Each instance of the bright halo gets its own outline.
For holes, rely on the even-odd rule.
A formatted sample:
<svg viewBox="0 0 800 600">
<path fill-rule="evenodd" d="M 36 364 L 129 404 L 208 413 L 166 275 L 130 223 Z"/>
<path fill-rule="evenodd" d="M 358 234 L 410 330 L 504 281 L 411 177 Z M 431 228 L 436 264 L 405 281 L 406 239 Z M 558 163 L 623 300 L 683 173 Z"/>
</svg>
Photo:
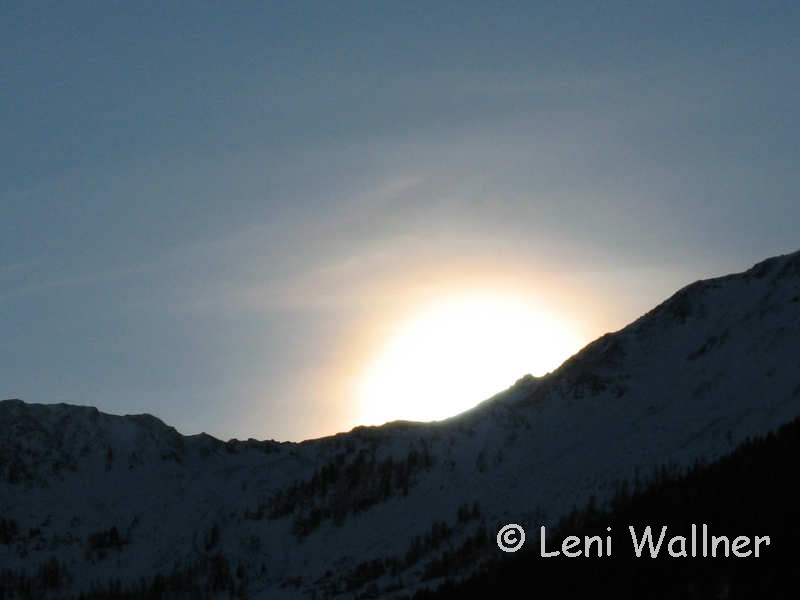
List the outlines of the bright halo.
<svg viewBox="0 0 800 600">
<path fill-rule="evenodd" d="M 562 320 L 526 302 L 504 297 L 471 296 L 467 298 L 445 300 L 416 314 L 401 323 L 378 356 L 368 367 L 360 382 L 360 396 L 363 424 L 378 424 L 399 419 L 426 421 L 443 419 L 468 409 L 509 386 L 526 373 L 541 375 L 555 368 L 582 346 L 581 340 Z"/>
</svg>

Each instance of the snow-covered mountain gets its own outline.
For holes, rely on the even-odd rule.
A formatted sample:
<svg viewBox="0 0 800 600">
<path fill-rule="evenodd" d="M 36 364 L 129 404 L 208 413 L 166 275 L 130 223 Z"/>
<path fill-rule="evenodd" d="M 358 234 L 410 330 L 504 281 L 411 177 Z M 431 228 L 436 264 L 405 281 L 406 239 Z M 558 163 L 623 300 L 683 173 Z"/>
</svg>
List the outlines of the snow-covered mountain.
<svg viewBox="0 0 800 600">
<path fill-rule="evenodd" d="M 0 401 L 0 578 L 7 588 L 27 577 L 59 599 L 99 586 L 129 588 L 162 573 L 161 585 L 186 590 L 190 579 L 204 590 L 250 598 L 390 597 L 466 574 L 499 551 L 492 540 L 502 524 L 546 525 L 593 496 L 600 502 L 609 499 L 619 481 L 647 477 L 660 465 L 684 466 L 723 455 L 747 437 L 762 434 L 800 415 L 800 252 L 765 260 L 746 272 L 691 284 L 622 330 L 599 338 L 544 378 L 523 377 L 515 385 L 469 411 L 445 421 L 425 424 L 397 422 L 301 443 L 247 440 L 223 442 L 206 435 L 184 436 L 150 415 L 113 416 L 82 406 L 26 404 L 17 400 Z"/>
</svg>

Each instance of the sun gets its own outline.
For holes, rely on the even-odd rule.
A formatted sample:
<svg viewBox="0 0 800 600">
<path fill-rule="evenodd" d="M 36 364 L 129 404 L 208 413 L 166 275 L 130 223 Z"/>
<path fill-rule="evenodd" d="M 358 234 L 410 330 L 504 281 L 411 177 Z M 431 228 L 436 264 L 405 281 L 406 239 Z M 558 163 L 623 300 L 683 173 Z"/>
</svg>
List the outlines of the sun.
<svg viewBox="0 0 800 600">
<path fill-rule="evenodd" d="M 383 348 L 366 368 L 360 380 L 359 397 L 363 424 L 379 424 L 398 419 L 421 421 L 439 420 L 462 412 L 507 387 L 526 373 L 541 375 L 555 368 L 582 346 L 582 342 L 566 320 L 548 312 L 524 298 L 472 294 L 443 299 L 402 319 Z"/>
</svg>

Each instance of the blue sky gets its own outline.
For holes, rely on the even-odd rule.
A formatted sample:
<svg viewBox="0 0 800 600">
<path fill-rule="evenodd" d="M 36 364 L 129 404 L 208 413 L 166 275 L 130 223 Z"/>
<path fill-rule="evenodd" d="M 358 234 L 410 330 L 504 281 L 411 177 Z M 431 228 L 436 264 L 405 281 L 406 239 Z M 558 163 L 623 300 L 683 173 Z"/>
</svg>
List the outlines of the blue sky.
<svg viewBox="0 0 800 600">
<path fill-rule="evenodd" d="M 153 3 L 0 3 L 0 396 L 91 405 L 116 413 L 151 412 L 187 434 L 205 430 L 220 437 L 299 439 L 333 433 L 359 424 L 352 384 L 404 312 L 449 289 L 512 289 L 558 307 L 585 340 L 625 325 L 674 290 L 696 279 L 743 269 L 762 258 L 797 249 L 800 117 L 800 13 L 793 3 L 471 3 Z"/>
</svg>

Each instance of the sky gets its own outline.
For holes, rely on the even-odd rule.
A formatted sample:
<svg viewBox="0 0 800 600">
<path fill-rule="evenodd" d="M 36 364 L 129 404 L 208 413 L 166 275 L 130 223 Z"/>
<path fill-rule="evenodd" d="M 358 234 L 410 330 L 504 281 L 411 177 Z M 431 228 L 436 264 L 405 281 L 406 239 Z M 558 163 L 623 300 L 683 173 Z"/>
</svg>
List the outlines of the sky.
<svg viewBox="0 0 800 600">
<path fill-rule="evenodd" d="M 117 414 L 150 412 L 187 435 L 205 431 L 220 438 L 302 440 L 396 418 L 440 418 L 507 387 L 527 372 L 543 374 L 601 334 L 620 329 L 682 286 L 702 278 L 744 270 L 762 258 L 799 249 L 800 7 L 792 2 L 482 2 L 237 2 L 0 2 L 0 397 L 89 405 Z M 412 401 L 437 411 L 413 414 Z M 424 397 L 424 389 L 436 389 L 442 400 Z"/>
</svg>

